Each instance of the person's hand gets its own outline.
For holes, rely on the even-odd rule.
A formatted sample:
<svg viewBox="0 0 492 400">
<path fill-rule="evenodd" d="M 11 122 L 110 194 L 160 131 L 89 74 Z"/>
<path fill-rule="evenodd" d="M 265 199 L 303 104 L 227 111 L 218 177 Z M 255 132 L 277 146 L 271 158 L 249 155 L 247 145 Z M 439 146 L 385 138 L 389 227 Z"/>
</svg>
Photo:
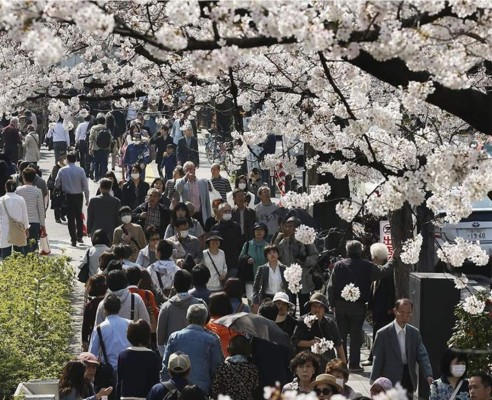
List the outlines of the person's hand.
<svg viewBox="0 0 492 400">
<path fill-rule="evenodd" d="M 90 150 L 92 151 L 89 151 L 90 156 L 94 156 L 94 151 Z"/>
<path fill-rule="evenodd" d="M 247 261 L 248 264 L 254 264 L 255 260 L 254 259 L 250 257 Z"/>
<path fill-rule="evenodd" d="M 227 274 L 227 272 L 224 272 L 219 275 L 219 280 L 224 280 L 226 278 Z"/>
<path fill-rule="evenodd" d="M 87 199 L 85 202 L 86 207 L 88 207 L 89 203 L 89 202 Z"/>
<path fill-rule="evenodd" d="M 26 229 L 25 231 L 26 235 L 26 239 L 29 239 L 30 235 L 29 234 L 29 229 Z"/>
<path fill-rule="evenodd" d="M 310 341 L 310 346 L 312 346 L 317 343 L 320 342 L 321 339 L 318 337 L 316 337 Z"/>
<path fill-rule="evenodd" d="M 183 259 L 179 259 L 177 260 L 176 261 L 176 265 L 180 268 L 182 268 L 182 266 L 184 262 L 184 260 Z"/>
<path fill-rule="evenodd" d="M 431 385 L 434 381 L 433 377 L 432 376 L 428 376 L 427 379 L 428 384 Z"/>
<path fill-rule="evenodd" d="M 109 386 L 111 387 L 103 388 L 96 394 L 96 400 L 100 400 L 102 396 L 108 396 L 112 393 L 113 389 L 113 387 Z"/>
<path fill-rule="evenodd" d="M 139 216 L 140 219 L 146 219 L 147 215 L 147 214 L 146 212 L 142 212 Z"/>
</svg>

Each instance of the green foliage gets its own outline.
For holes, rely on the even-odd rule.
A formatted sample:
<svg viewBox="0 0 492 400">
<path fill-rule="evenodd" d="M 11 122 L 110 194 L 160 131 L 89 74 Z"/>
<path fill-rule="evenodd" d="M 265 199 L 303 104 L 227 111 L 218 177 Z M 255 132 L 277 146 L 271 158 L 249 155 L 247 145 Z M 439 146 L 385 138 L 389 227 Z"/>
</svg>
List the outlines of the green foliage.
<svg viewBox="0 0 492 400">
<path fill-rule="evenodd" d="M 488 370 L 492 373 L 492 302 L 490 298 L 490 291 L 484 290 L 476 293 L 474 297 L 486 303 L 484 311 L 474 316 L 463 309 L 463 302 L 460 302 L 455 309 L 456 322 L 453 330 L 453 334 L 447 344 L 452 348 L 464 351 L 468 356 L 468 371 L 473 371 Z"/>
<path fill-rule="evenodd" d="M 24 256 L 16 254 L 0 263 L 0 399 L 11 397 L 19 382 L 34 379 L 57 378 L 64 363 L 69 359 L 68 346 L 72 337 L 71 318 L 71 294 L 73 282 L 73 271 L 65 257 L 40 257 L 35 254 Z"/>
</svg>

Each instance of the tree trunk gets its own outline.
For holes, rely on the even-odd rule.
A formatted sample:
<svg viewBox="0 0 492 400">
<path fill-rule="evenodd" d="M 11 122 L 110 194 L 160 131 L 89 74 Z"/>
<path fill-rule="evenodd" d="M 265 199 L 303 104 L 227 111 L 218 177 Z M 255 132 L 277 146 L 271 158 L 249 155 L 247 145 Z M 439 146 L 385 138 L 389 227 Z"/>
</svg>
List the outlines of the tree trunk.
<svg viewBox="0 0 492 400">
<path fill-rule="evenodd" d="M 433 225 L 430 221 L 433 219 L 434 215 L 430 209 L 424 205 L 417 207 L 417 225 L 419 233 L 422 235 L 423 239 L 421 254 L 417 268 L 418 272 L 435 272 L 436 256 L 435 242 Z"/>
</svg>

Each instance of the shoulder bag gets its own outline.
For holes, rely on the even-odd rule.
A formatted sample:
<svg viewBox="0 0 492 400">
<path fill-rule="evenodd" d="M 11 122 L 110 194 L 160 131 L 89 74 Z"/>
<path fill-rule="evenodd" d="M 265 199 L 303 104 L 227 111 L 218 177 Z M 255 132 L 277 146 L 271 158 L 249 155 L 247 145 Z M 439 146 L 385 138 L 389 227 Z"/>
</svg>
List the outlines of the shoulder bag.
<svg viewBox="0 0 492 400">
<path fill-rule="evenodd" d="M 8 238 L 9 243 L 13 245 L 18 247 L 22 247 L 27 245 L 26 229 L 23 223 L 12 218 L 7 208 L 4 199 L 2 202 L 3 206 L 8 218 L 9 227 Z"/>
<path fill-rule="evenodd" d="M 220 274 L 212 257 L 211 256 L 210 252 L 207 249 L 207 253 L 210 259 L 217 274 L 220 282 L 221 286 L 224 286 L 224 284 L 227 279 L 227 277 L 223 278 L 224 279 L 220 278 Z"/>
<path fill-rule="evenodd" d="M 80 268 L 80 270 L 78 274 L 78 280 L 83 283 L 87 282 L 90 276 L 90 267 L 89 269 L 90 262 L 89 255 L 90 247 L 86 252 L 84 257 L 86 261 Z"/>
<path fill-rule="evenodd" d="M 103 361 L 98 368 L 96 372 L 94 383 L 95 390 L 97 393 L 100 389 L 109 387 L 110 386 L 115 387 L 114 374 L 113 367 L 109 362 L 100 326 L 98 325 L 96 329 L 98 335 L 103 356 Z"/>
</svg>

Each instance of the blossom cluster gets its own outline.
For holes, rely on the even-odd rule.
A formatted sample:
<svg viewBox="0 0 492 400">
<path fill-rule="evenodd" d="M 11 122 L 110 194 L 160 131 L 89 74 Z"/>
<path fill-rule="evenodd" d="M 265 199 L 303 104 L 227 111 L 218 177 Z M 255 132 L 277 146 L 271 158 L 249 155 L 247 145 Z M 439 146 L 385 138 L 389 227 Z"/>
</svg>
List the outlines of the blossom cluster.
<svg viewBox="0 0 492 400">
<path fill-rule="evenodd" d="M 356 302 L 360 297 L 360 289 L 352 283 L 348 283 L 342 290 L 341 293 L 341 297 L 345 300 L 351 302 Z"/>
<path fill-rule="evenodd" d="M 296 228 L 295 233 L 295 239 L 300 242 L 306 245 L 313 244 L 316 238 L 316 230 L 312 227 L 302 224 L 300 226 Z"/>
<path fill-rule="evenodd" d="M 437 250 L 437 255 L 440 260 L 450 264 L 454 267 L 461 267 L 467 259 L 476 264 L 477 265 L 487 265 L 489 258 L 485 250 L 481 249 L 479 242 L 474 243 L 466 240 L 461 237 L 455 237 L 455 243 L 444 243 L 441 248 Z"/>
<path fill-rule="evenodd" d="M 462 307 L 464 311 L 472 315 L 476 315 L 480 314 L 484 311 L 486 303 L 475 296 L 473 295 L 468 297 L 463 301 L 463 303 Z"/>
<path fill-rule="evenodd" d="M 315 343 L 311 346 L 311 352 L 315 354 L 322 354 L 328 351 L 333 349 L 334 345 L 333 341 L 325 339 L 326 338 L 321 338 L 320 340 Z"/>
<path fill-rule="evenodd" d="M 309 314 L 305 316 L 303 320 L 304 324 L 310 329 L 311 329 L 313 324 L 317 321 L 317 317 L 315 315 Z"/>
<path fill-rule="evenodd" d="M 402 251 L 400 256 L 403 263 L 410 264 L 415 264 L 419 261 L 419 257 L 423 241 L 423 238 L 421 234 L 417 234 L 413 239 L 409 239 L 402 243 Z"/>
<path fill-rule="evenodd" d="M 302 272 L 302 268 L 298 263 L 294 263 L 285 269 L 284 276 L 288 284 L 288 288 L 291 293 L 296 294 L 301 290 L 302 286 L 301 282 Z"/>
<path fill-rule="evenodd" d="M 468 283 L 468 279 L 465 274 L 460 274 L 462 275 L 453 277 L 453 279 L 455 284 L 455 288 L 461 290 L 461 289 L 465 289 Z"/>
</svg>

